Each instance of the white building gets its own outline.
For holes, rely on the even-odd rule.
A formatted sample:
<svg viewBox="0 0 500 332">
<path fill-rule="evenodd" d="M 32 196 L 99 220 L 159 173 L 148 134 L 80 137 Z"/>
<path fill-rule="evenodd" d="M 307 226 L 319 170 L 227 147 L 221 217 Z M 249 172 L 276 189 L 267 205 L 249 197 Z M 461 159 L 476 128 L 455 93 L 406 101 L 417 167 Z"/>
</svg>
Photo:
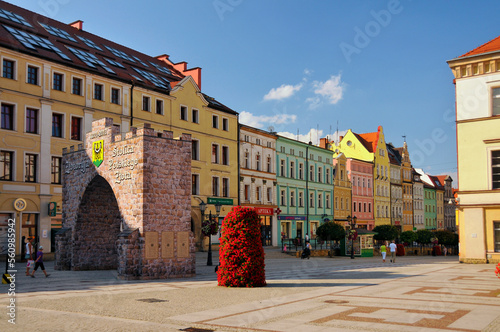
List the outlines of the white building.
<svg viewBox="0 0 500 332">
<path fill-rule="evenodd" d="M 240 162 L 240 187 L 239 204 L 242 206 L 249 206 L 254 208 L 259 215 L 261 220 L 261 235 L 264 246 L 278 246 L 277 216 L 275 211 L 277 207 L 276 194 L 276 171 L 275 167 L 276 145 L 276 135 L 272 133 L 248 126 L 240 124 Z"/>
</svg>

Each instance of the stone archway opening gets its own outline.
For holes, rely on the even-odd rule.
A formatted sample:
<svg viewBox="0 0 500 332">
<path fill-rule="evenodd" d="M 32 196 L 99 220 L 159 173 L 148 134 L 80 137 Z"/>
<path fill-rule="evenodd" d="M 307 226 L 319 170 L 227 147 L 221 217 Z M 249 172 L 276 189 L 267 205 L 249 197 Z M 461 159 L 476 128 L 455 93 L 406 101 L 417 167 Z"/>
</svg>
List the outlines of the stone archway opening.
<svg viewBox="0 0 500 332">
<path fill-rule="evenodd" d="M 100 270 L 117 269 L 118 265 L 118 261 L 117 242 L 122 218 L 116 198 L 110 185 L 102 176 L 97 175 L 88 185 L 83 195 L 78 211 L 75 226 L 73 252 L 73 266 L 75 270 Z"/>
</svg>

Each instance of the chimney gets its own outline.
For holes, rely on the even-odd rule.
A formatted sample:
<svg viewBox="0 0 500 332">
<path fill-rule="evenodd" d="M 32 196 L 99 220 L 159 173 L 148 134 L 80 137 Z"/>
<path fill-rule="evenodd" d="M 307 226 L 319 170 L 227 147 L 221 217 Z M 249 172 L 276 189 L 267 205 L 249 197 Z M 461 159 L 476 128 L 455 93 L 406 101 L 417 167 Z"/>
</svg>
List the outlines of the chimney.
<svg viewBox="0 0 500 332">
<path fill-rule="evenodd" d="M 71 26 L 79 30 L 83 30 L 83 21 L 79 20 L 78 20 L 74 22 L 69 24 Z"/>
</svg>

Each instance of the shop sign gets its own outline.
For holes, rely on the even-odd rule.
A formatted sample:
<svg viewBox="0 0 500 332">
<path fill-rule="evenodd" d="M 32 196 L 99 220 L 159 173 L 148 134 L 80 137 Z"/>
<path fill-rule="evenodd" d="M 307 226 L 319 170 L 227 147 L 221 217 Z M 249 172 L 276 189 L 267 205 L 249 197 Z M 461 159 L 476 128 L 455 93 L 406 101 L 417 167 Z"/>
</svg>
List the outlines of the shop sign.
<svg viewBox="0 0 500 332">
<path fill-rule="evenodd" d="M 278 220 L 306 220 L 306 217 L 304 216 L 278 216 Z"/>
<path fill-rule="evenodd" d="M 273 215 L 273 208 L 269 208 L 255 207 L 255 210 L 258 215 Z"/>
</svg>

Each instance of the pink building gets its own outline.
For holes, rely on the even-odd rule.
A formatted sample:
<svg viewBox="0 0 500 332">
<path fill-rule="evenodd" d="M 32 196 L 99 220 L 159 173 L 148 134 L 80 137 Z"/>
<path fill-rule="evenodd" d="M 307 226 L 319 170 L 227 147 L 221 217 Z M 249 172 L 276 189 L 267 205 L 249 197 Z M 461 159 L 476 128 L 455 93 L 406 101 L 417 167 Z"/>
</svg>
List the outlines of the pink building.
<svg viewBox="0 0 500 332">
<path fill-rule="evenodd" d="M 359 160 L 351 158 L 347 158 L 347 167 L 349 178 L 352 184 L 352 215 L 357 217 L 357 227 L 362 229 L 373 230 L 375 224 L 373 211 L 374 207 L 373 186 L 373 164 L 369 162 Z"/>
</svg>

